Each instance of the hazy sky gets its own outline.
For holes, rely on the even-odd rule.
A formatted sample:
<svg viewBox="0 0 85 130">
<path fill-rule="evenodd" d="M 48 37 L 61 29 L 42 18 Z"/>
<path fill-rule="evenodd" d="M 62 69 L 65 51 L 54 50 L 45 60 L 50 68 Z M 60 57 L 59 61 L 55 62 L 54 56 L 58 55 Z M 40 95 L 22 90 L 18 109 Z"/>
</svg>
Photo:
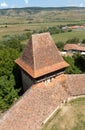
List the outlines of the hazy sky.
<svg viewBox="0 0 85 130">
<path fill-rule="evenodd" d="M 70 6 L 74 6 L 85 7 L 85 0 L 0 0 L 0 8 L 8 8 L 23 7 L 29 7 L 33 6 L 48 7 L 61 7 Z"/>
</svg>

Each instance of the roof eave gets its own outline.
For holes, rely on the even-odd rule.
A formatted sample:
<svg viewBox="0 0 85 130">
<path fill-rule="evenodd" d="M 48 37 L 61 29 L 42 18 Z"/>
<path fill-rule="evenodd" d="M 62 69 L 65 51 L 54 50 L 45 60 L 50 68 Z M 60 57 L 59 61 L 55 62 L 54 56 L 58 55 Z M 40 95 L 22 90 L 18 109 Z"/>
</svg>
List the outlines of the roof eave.
<svg viewBox="0 0 85 130">
<path fill-rule="evenodd" d="M 66 68 L 70 65 L 64 61 L 56 64 L 54 64 L 51 66 L 44 67 L 43 69 L 40 69 L 33 71 L 29 65 L 28 65 L 19 58 L 15 60 L 15 63 L 19 65 L 20 67 L 21 68 L 32 77 L 34 78 L 38 78 L 39 77 L 50 73 L 55 71 L 60 70 L 64 68 Z"/>
</svg>

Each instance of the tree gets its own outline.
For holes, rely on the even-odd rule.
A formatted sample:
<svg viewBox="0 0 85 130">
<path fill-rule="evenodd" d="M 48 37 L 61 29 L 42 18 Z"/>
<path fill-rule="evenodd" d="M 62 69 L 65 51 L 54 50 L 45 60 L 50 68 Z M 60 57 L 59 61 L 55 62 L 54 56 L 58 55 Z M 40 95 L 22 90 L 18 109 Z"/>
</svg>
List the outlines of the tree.
<svg viewBox="0 0 85 130">
<path fill-rule="evenodd" d="M 82 72 L 83 74 L 85 71 L 85 57 L 80 54 L 76 54 L 74 55 L 74 59 L 75 63 L 74 61 L 75 66 L 77 66 Z"/>
<path fill-rule="evenodd" d="M 61 50 L 62 50 L 65 44 L 63 43 L 65 42 L 60 41 L 56 43 L 57 47 Z"/>
<path fill-rule="evenodd" d="M 15 75 L 14 71 L 15 65 L 14 60 L 19 57 L 20 53 L 17 49 L 9 48 L 2 48 L 0 51 L 0 110 L 5 110 L 10 107 L 10 106 L 19 96 L 18 94 L 20 90 L 17 82 L 17 84 L 16 85 L 16 79 L 19 79 L 19 73 L 16 78 L 15 80 Z M 17 81 L 18 82 L 20 82 L 21 84 L 21 81 Z"/>
<path fill-rule="evenodd" d="M 66 73 L 69 74 L 80 74 L 81 72 L 81 71 L 76 65 L 75 67 L 75 62 L 73 57 L 66 56 L 68 57 L 64 57 L 65 61 L 70 65 L 66 70 Z"/>
<path fill-rule="evenodd" d="M 0 77 L 0 110 L 5 110 L 10 107 L 10 105 L 14 102 L 15 102 L 18 97 L 18 91 L 20 91 L 14 88 L 15 84 L 14 76 L 11 74 L 9 77 L 6 75 Z"/>
<path fill-rule="evenodd" d="M 85 39 L 84 40 L 83 38 L 82 43 L 85 44 Z"/>
</svg>

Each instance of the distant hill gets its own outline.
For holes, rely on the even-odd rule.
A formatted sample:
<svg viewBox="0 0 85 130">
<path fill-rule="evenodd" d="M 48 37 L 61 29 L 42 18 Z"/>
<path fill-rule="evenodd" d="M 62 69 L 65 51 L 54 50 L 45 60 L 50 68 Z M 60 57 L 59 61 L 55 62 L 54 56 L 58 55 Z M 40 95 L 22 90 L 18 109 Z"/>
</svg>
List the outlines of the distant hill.
<svg viewBox="0 0 85 130">
<path fill-rule="evenodd" d="M 80 11 L 78 10 L 85 11 L 85 7 L 27 7 L 25 8 L 12 8 L 4 9 L 0 9 L 0 15 L 6 15 L 4 16 L 10 15 L 11 15 L 11 16 L 15 14 L 16 15 L 21 15 L 21 12 L 26 12 L 24 13 L 30 14 L 34 13 L 34 14 L 38 13 L 42 11 L 73 11 L 77 10 Z"/>
<path fill-rule="evenodd" d="M 0 9 L 0 16 L 9 16 L 13 17 L 11 16 L 16 17 L 25 17 L 29 19 L 30 21 L 39 22 L 44 22 L 42 21 L 46 22 L 49 21 L 49 20 L 54 22 L 55 21 L 78 21 L 85 20 L 85 8 L 83 7 L 58 7 L 60 8 L 50 7 L 45 8 L 43 7 L 29 7 L 27 8 L 18 8 L 4 9 Z"/>
</svg>

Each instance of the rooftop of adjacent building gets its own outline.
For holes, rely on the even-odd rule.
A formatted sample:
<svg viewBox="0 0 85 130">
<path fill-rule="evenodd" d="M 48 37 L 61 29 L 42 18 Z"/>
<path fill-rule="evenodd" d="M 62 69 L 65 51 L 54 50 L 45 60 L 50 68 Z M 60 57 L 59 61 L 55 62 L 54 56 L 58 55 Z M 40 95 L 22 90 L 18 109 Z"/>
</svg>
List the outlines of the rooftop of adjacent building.
<svg viewBox="0 0 85 130">
<path fill-rule="evenodd" d="M 40 128 L 42 123 L 57 107 L 57 106 L 69 97 L 71 96 L 84 95 L 85 93 L 85 74 L 75 75 L 65 75 L 63 74 L 58 77 L 56 77 L 52 79 L 49 81 L 38 83 L 32 86 L 11 108 L 1 117 L 0 122 L 0 130 L 38 130 L 38 128 Z"/>
<path fill-rule="evenodd" d="M 81 44 L 66 44 L 63 49 L 63 50 L 67 51 L 72 50 L 81 51 L 85 51 L 85 45 Z"/>
</svg>

